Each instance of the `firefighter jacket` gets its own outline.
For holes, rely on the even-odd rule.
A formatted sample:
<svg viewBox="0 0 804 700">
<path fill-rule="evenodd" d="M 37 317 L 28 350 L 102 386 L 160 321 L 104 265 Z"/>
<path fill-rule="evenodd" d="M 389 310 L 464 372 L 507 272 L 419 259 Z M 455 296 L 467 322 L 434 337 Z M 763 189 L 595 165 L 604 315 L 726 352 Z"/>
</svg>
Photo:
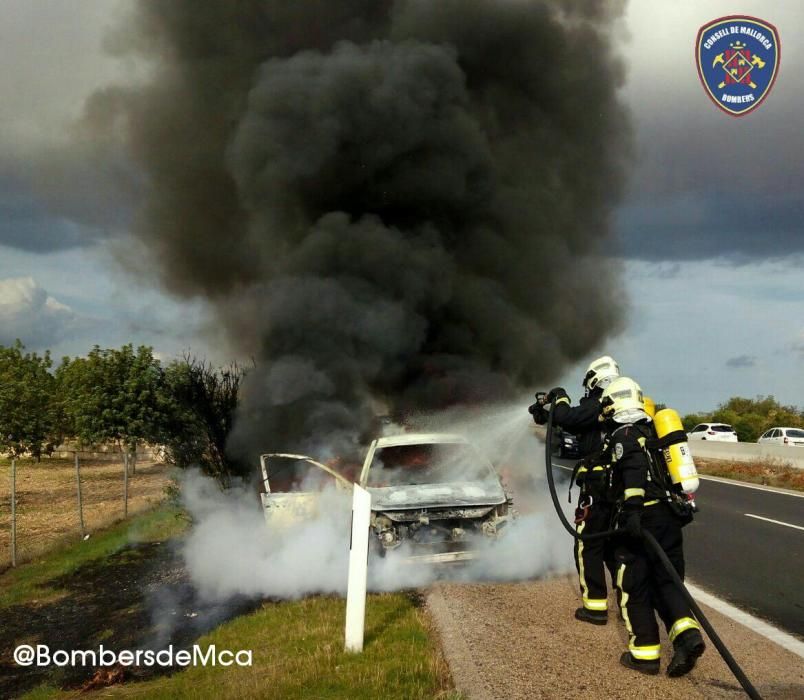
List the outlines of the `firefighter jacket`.
<svg viewBox="0 0 804 700">
<path fill-rule="evenodd" d="M 553 423 L 570 433 L 574 434 L 578 439 L 581 456 L 588 456 L 601 450 L 603 430 L 599 418 L 601 410 L 600 398 L 603 390 L 596 390 L 581 399 L 578 406 L 572 407 L 567 392 L 560 388 L 554 391 Z"/>
<path fill-rule="evenodd" d="M 666 480 L 654 467 L 644 443 L 649 439 L 656 437 L 651 421 L 640 421 L 636 423 L 618 426 L 613 429 L 608 440 L 606 451 L 610 461 L 611 498 L 622 503 L 626 507 L 638 507 L 669 499 L 669 495 Z"/>
</svg>

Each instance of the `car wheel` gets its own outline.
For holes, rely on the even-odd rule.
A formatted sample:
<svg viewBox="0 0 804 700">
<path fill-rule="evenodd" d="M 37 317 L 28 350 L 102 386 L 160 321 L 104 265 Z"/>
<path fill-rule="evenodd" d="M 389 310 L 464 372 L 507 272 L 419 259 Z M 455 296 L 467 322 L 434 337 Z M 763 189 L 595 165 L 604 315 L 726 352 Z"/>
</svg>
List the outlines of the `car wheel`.
<svg viewBox="0 0 804 700">
<path fill-rule="evenodd" d="M 700 439 L 704 441 L 707 439 L 704 437 L 702 438 Z"/>
</svg>

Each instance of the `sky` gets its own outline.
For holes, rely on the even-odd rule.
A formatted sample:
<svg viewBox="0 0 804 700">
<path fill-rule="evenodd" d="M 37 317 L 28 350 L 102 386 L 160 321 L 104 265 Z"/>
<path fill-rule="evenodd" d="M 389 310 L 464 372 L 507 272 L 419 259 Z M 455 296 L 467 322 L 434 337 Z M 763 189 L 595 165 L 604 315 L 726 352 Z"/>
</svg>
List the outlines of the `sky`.
<svg viewBox="0 0 804 700">
<path fill-rule="evenodd" d="M 621 96 L 632 114 L 636 145 L 629 190 L 614 216 L 619 245 L 611 250 L 613 265 L 623 258 L 628 322 L 624 331 L 556 379 L 577 399 L 586 363 L 603 352 L 614 356 L 653 398 L 685 412 L 710 409 L 731 396 L 775 395 L 781 402 L 804 406 L 804 139 L 801 126 L 801 71 L 804 59 L 798 38 L 804 29 L 804 6 L 798 2 L 683 2 L 670 3 L 630 2 L 618 34 L 628 77 Z M 106 194 L 118 178 L 135 178 L 122 158 L 91 167 L 94 152 L 105 144 L 103 133 L 84 134 L 74 126 L 90 93 L 115 81 L 145 78 L 145 68 L 108 54 L 103 44 L 125 10 L 128 0 L 5 0 L 0 6 L 0 229 L 0 345 L 21 338 L 31 350 L 52 349 L 54 355 L 85 353 L 92 345 L 150 344 L 161 357 L 170 358 L 190 348 L 217 361 L 228 360 L 200 301 L 173 299 L 158 289 L 153 273 L 134 250 L 121 257 L 118 247 L 131 217 L 128 204 Z M 736 120 L 717 109 L 706 95 L 697 76 L 692 48 L 699 27 L 713 19 L 740 12 L 773 22 L 781 34 L 782 64 L 772 93 L 757 110 Z M 59 146 L 68 138 L 88 155 L 82 169 L 64 160 Z M 41 159 L 49 159 L 48 176 L 59 182 L 42 181 Z"/>
</svg>

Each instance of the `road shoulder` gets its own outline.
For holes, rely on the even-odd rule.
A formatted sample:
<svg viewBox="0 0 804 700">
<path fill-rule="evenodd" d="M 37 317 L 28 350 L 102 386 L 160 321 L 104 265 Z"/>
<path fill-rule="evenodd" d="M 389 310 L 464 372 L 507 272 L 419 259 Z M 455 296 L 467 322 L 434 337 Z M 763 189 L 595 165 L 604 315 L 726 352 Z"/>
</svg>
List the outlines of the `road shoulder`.
<svg viewBox="0 0 804 700">
<path fill-rule="evenodd" d="M 438 584 L 427 593 L 428 607 L 435 620 L 457 689 L 470 698 L 491 699 L 601 697 L 645 699 L 736 698 L 743 693 L 711 643 L 696 669 L 683 679 L 641 676 L 620 667 L 617 659 L 626 645 L 626 631 L 615 614 L 606 627 L 596 627 L 575 621 L 572 613 L 579 603 L 573 577 L 509 584 Z M 799 657 L 706 606 L 703 610 L 765 700 L 804 697 L 804 668 Z M 663 639 L 662 670 L 668 662 L 667 640 Z"/>
</svg>

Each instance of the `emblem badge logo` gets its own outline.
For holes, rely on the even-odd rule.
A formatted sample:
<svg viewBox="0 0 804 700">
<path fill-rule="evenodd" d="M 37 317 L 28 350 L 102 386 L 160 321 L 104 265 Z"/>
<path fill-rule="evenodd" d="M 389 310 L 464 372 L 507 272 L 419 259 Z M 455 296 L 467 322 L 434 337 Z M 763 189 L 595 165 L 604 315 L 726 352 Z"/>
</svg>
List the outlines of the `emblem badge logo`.
<svg viewBox="0 0 804 700">
<path fill-rule="evenodd" d="M 746 16 L 730 16 L 713 20 L 700 28 L 696 42 L 696 60 L 699 76 L 708 95 L 719 108 L 733 116 L 742 116 L 757 108 L 770 92 L 779 70 L 781 48 L 777 29 L 766 21 Z"/>
<path fill-rule="evenodd" d="M 615 454 L 615 459 L 619 460 L 623 455 L 624 451 L 623 446 L 621 443 L 616 443 L 614 452 Z"/>
</svg>

